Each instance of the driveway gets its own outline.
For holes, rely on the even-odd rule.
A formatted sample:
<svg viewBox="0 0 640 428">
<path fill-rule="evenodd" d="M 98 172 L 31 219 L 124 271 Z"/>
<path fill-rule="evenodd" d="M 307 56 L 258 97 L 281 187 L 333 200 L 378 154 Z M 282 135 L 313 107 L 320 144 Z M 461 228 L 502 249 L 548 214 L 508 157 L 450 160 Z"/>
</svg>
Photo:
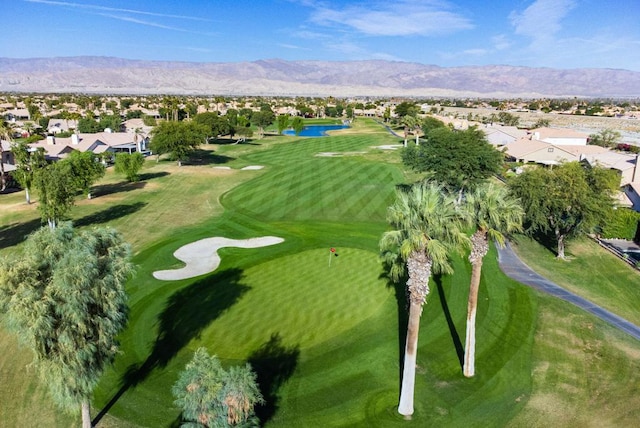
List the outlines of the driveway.
<svg viewBox="0 0 640 428">
<path fill-rule="evenodd" d="M 640 327 L 573 293 L 564 289 L 536 273 L 530 268 L 516 255 L 511 247 L 508 241 L 503 249 L 498 248 L 498 259 L 500 268 L 506 275 L 515 280 L 542 292 L 549 294 L 569 302 L 591 313 L 615 327 L 640 340 Z"/>
</svg>

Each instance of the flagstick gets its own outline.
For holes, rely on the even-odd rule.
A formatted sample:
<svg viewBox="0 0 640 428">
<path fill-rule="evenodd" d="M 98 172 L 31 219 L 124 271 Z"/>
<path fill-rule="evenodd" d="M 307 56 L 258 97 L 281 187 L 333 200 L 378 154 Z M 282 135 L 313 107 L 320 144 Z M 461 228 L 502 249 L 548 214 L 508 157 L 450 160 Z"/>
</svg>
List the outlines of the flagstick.
<svg viewBox="0 0 640 428">
<path fill-rule="evenodd" d="M 330 251 L 329 256 L 329 266 L 330 268 L 331 264 L 332 257 L 331 257 L 333 253 Z"/>
</svg>

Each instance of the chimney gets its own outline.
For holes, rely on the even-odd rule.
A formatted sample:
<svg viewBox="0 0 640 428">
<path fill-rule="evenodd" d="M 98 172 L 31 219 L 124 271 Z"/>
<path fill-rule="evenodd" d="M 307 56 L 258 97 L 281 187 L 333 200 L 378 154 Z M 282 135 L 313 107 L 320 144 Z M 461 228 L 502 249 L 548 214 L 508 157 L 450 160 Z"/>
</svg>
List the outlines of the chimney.
<svg viewBox="0 0 640 428">
<path fill-rule="evenodd" d="M 79 143 L 79 138 L 78 134 L 75 133 L 71 135 L 71 141 L 73 145 L 78 145 Z"/>
<path fill-rule="evenodd" d="M 47 144 L 50 145 L 55 145 L 55 137 L 53 136 L 47 136 L 46 139 Z"/>
</svg>

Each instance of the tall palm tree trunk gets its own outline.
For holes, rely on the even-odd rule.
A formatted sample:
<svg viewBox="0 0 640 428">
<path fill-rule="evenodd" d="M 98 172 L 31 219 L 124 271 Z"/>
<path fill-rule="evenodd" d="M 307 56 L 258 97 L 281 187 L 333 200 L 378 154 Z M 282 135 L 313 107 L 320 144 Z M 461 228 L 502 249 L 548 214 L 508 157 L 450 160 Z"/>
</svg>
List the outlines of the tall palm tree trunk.
<svg viewBox="0 0 640 428">
<path fill-rule="evenodd" d="M 413 414 L 414 410 L 414 399 L 415 379 L 416 361 L 420 320 L 422 309 L 422 305 L 415 303 L 411 303 L 409 309 L 409 316 L 403 368 L 402 382 L 398 412 L 405 416 L 409 416 Z"/>
<path fill-rule="evenodd" d="M 468 309 L 466 331 L 464 360 L 463 367 L 463 373 L 465 377 L 473 377 L 475 373 L 475 323 L 479 288 L 480 284 L 483 259 L 488 251 L 488 243 L 486 231 L 479 230 L 471 237 L 472 245 L 472 250 L 469 259 L 472 265 L 472 270 L 468 302 Z"/>
<path fill-rule="evenodd" d="M 92 424 L 90 412 L 90 403 L 88 399 L 87 399 L 82 402 L 81 406 L 82 422 L 82 427 L 85 428 L 91 428 Z"/>
<path fill-rule="evenodd" d="M 407 282 L 409 297 L 409 316 L 403 370 L 402 384 L 398 409 L 399 413 L 405 416 L 411 416 L 414 411 L 414 400 L 415 376 L 420 319 L 423 306 L 429 293 L 429 289 L 428 282 L 430 277 L 432 261 L 426 254 L 424 250 L 412 252 L 407 261 L 407 265 L 409 278 Z"/>
</svg>

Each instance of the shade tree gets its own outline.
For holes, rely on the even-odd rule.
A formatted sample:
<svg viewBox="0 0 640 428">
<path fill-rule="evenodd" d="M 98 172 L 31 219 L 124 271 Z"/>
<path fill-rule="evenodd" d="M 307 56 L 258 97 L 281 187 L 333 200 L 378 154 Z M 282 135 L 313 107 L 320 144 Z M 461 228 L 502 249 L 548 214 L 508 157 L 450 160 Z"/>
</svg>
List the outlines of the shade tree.
<svg viewBox="0 0 640 428">
<path fill-rule="evenodd" d="M 290 116 L 289 115 L 281 114 L 283 115 L 278 115 L 277 120 L 277 124 L 278 132 L 279 136 L 289 125 Z"/>
<path fill-rule="evenodd" d="M 589 144 L 601 146 L 607 148 L 611 148 L 616 146 L 622 137 L 621 132 L 607 128 L 601 130 L 597 133 L 589 135 Z"/>
<path fill-rule="evenodd" d="M 401 154 L 404 165 L 418 172 L 424 172 L 432 179 L 437 181 L 452 191 L 463 193 L 464 190 L 473 188 L 489 177 L 500 172 L 504 157 L 502 153 L 495 149 L 487 140 L 483 132 L 477 128 L 473 127 L 463 131 L 453 130 L 447 127 L 437 127 L 432 129 L 425 135 L 426 143 L 419 146 L 410 145 L 402 150 Z"/>
<path fill-rule="evenodd" d="M 72 175 L 70 162 L 64 161 L 59 161 L 47 165 L 47 166 L 38 170 L 34 177 L 33 184 L 38 193 L 38 209 L 41 215 L 42 221 L 47 223 L 51 229 L 55 229 L 58 223 L 65 218 L 67 213 L 74 204 L 77 190 L 77 186 Z"/>
<path fill-rule="evenodd" d="M 91 427 L 90 402 L 92 392 L 106 367 L 112 362 L 120 347 L 116 338 L 126 325 L 128 313 L 127 297 L 124 286 L 132 271 L 129 246 L 116 231 L 111 229 L 75 230 L 67 223 L 55 229 L 42 228 L 29 236 L 20 257 L 0 260 L 0 305 L 5 323 L 33 353 L 35 366 L 40 377 L 47 387 L 54 402 L 60 407 L 72 413 L 81 412 L 83 427 Z"/>
<path fill-rule="evenodd" d="M 293 118 L 292 123 L 292 127 L 296 136 L 299 136 L 302 131 L 303 131 L 304 127 L 304 120 L 300 117 L 297 116 Z"/>
<path fill-rule="evenodd" d="M 250 121 L 253 126 L 257 127 L 260 138 L 264 137 L 264 129 L 275 121 L 275 116 L 269 105 L 263 104 L 260 110 L 251 114 Z"/>
<path fill-rule="evenodd" d="M 150 146 L 151 150 L 156 153 L 158 157 L 163 154 L 168 154 L 172 160 L 176 160 L 180 167 L 183 161 L 198 147 L 205 142 L 211 131 L 207 126 L 193 121 L 186 122 L 170 121 L 165 121 L 158 124 L 151 132 L 152 136 Z"/>
<path fill-rule="evenodd" d="M 532 168 L 509 180 L 509 188 L 512 194 L 521 200 L 525 213 L 524 221 L 525 231 L 532 236 L 556 243 L 558 258 L 564 259 L 566 240 L 584 233 L 593 231 L 607 216 L 613 205 L 613 195 L 619 184 L 619 179 L 615 171 L 597 167 L 591 167 L 578 162 L 568 162 L 549 168 Z"/>
<path fill-rule="evenodd" d="M 86 195 L 88 199 L 91 199 L 91 187 L 96 181 L 104 176 L 105 172 L 105 166 L 94 153 L 88 151 L 84 152 L 74 151 L 63 161 L 69 163 L 70 173 L 75 186 L 79 190 Z"/>
<path fill-rule="evenodd" d="M 16 163 L 16 169 L 12 174 L 14 178 L 25 191 L 25 196 L 27 205 L 31 203 L 30 193 L 37 173 L 39 169 L 44 168 L 47 164 L 44 149 L 41 147 L 35 150 L 30 149 L 26 142 L 19 142 L 12 145 L 11 150 L 14 156 Z"/>
<path fill-rule="evenodd" d="M 140 152 L 128 153 L 124 152 L 115 154 L 115 160 L 114 169 L 116 173 L 123 174 L 129 182 L 139 181 L 140 178 L 138 174 L 145 161 L 144 156 Z"/>
</svg>

